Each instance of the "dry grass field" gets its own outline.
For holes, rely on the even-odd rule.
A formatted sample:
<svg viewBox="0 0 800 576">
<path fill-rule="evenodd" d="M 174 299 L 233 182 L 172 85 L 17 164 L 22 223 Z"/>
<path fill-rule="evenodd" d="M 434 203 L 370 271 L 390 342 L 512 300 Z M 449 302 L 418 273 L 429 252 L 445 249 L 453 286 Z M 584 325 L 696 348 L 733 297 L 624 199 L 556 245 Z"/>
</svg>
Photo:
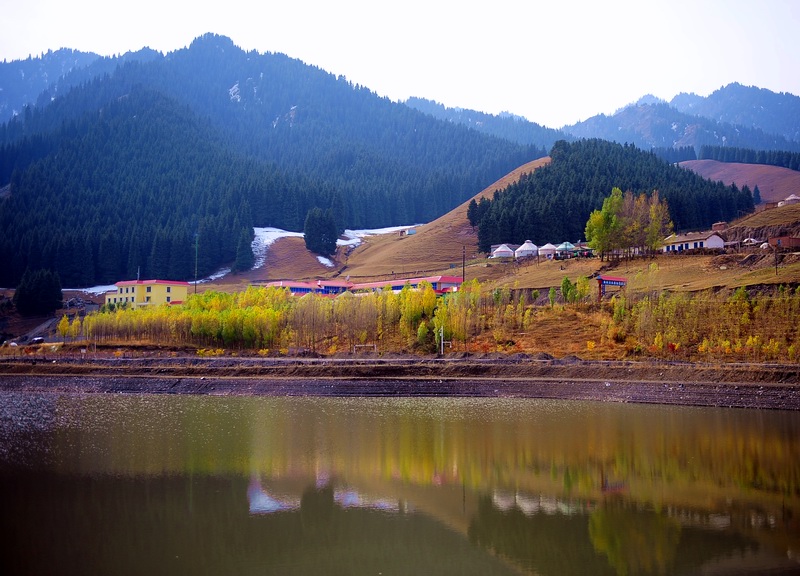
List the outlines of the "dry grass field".
<svg viewBox="0 0 800 576">
<path fill-rule="evenodd" d="M 784 226 L 788 227 L 795 226 L 800 222 L 800 204 L 792 204 L 773 209 L 760 212 L 743 218 L 737 221 L 730 226 L 729 231 L 739 227 L 752 229 Z"/>
<path fill-rule="evenodd" d="M 710 160 L 697 160 L 682 162 L 679 165 L 693 171 L 704 177 L 713 181 L 720 181 L 727 185 L 734 183 L 739 187 L 746 185 L 752 190 L 758 186 L 763 202 L 777 202 L 800 190 L 800 172 L 781 167 L 756 164 L 732 163 L 727 163 Z"/>
</svg>

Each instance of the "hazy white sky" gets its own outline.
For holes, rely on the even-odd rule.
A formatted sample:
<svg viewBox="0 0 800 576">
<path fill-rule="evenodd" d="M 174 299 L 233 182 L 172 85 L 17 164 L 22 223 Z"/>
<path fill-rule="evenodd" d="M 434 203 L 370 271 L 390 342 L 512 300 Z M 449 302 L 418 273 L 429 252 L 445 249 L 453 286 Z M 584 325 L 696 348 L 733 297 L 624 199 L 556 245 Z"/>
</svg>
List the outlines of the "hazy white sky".
<svg viewBox="0 0 800 576">
<path fill-rule="evenodd" d="M 478 3 L 444 0 L 391 2 L 352 0 L 294 0 L 250 2 L 143 0 L 122 3 L 110 0 L 28 0 L 5 4 L 0 21 L 0 58 L 9 61 L 64 47 L 106 55 L 119 54 L 147 46 L 165 53 L 188 46 L 194 38 L 207 32 L 224 35 L 246 50 L 284 53 L 365 86 L 383 96 L 402 101 L 412 95 L 495 114 L 506 110 L 555 129 L 601 113 L 608 114 L 648 93 L 668 100 L 682 91 L 706 95 L 732 81 L 800 96 L 800 0 L 572 0 L 498 0 Z"/>
</svg>

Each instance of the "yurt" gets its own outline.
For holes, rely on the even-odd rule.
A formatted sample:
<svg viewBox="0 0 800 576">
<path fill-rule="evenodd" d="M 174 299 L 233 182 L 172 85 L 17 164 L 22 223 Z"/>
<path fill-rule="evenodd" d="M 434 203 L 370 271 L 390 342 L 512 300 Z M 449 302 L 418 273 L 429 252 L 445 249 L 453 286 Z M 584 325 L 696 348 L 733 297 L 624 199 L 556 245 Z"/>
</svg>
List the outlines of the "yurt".
<svg viewBox="0 0 800 576">
<path fill-rule="evenodd" d="M 514 255 L 517 259 L 535 256 L 538 254 L 538 247 L 529 240 L 526 240 L 523 244 L 516 249 Z"/>
<path fill-rule="evenodd" d="M 575 250 L 574 244 L 567 242 L 562 242 L 557 248 L 556 246 L 556 251 L 559 256 L 563 258 L 566 257 L 572 257 Z"/>
<path fill-rule="evenodd" d="M 540 256 L 550 259 L 554 258 L 556 253 L 556 247 L 552 243 L 548 243 L 538 248 L 539 257 Z"/>
<path fill-rule="evenodd" d="M 514 258 L 514 251 L 509 248 L 507 244 L 502 244 L 492 252 L 491 258 Z"/>
</svg>

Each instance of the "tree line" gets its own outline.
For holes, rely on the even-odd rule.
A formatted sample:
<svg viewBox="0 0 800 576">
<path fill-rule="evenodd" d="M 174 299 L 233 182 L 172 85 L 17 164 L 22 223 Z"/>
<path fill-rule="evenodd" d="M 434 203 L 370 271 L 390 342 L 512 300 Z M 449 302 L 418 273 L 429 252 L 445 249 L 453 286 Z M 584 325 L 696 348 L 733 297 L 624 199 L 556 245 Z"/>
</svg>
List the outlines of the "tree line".
<svg viewBox="0 0 800 576">
<path fill-rule="evenodd" d="M 761 164 L 782 167 L 794 170 L 800 170 L 800 153 L 796 152 L 775 150 L 758 150 L 743 148 L 716 146 L 702 146 L 699 154 L 698 159 L 703 160 L 713 160 L 721 162 L 727 162 L 757 164 Z"/>
<path fill-rule="evenodd" d="M 800 291 L 779 287 L 775 292 L 709 291 L 700 293 L 618 294 L 607 304 L 596 306 L 596 289 L 586 277 L 564 278 L 559 289 L 552 287 L 544 305 L 536 290 L 513 290 L 507 286 L 490 291 L 476 280 L 466 282 L 459 291 L 438 297 L 429 284 L 415 290 L 408 287 L 396 293 L 389 289 L 358 295 L 347 293 L 335 298 L 312 294 L 296 298 L 286 289 L 271 287 L 251 287 L 240 293 L 207 292 L 191 296 L 180 306 L 139 307 L 104 307 L 100 313 L 88 315 L 83 322 L 84 337 L 99 342 L 146 342 L 175 345 L 192 345 L 208 349 L 247 349 L 263 354 L 285 354 L 294 348 L 324 354 L 353 351 L 355 345 L 372 345 L 380 352 L 408 350 L 429 353 L 439 350 L 442 340 L 465 349 L 504 350 L 524 332 L 535 330 L 538 321 L 551 322 L 569 310 L 585 310 L 600 316 L 595 340 L 587 341 L 587 350 L 624 345 L 628 354 L 693 360 L 715 358 L 757 361 L 800 361 L 800 346 L 795 329 L 800 321 Z"/>
</svg>

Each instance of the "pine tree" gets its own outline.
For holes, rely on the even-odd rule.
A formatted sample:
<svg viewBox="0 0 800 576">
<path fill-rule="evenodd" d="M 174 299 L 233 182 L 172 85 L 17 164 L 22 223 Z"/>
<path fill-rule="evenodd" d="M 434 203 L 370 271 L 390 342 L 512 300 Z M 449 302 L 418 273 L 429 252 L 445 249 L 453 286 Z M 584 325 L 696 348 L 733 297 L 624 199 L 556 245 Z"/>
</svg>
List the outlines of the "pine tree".
<svg viewBox="0 0 800 576">
<path fill-rule="evenodd" d="M 329 256 L 335 253 L 336 247 L 337 233 L 335 220 L 331 209 L 325 210 L 316 207 L 309 210 L 305 220 L 304 231 L 305 242 L 307 249 L 315 253 L 325 256 Z"/>
<path fill-rule="evenodd" d="M 19 313 L 26 316 L 49 315 L 62 306 L 62 296 L 60 279 L 58 274 L 50 270 L 42 269 L 34 271 L 27 270 L 23 275 L 15 291 L 13 302 Z"/>
<path fill-rule="evenodd" d="M 237 245 L 236 258 L 232 270 L 234 272 L 241 272 L 249 270 L 253 267 L 254 261 L 254 257 L 252 249 L 253 234 L 252 229 L 243 228 L 239 236 L 239 240 Z"/>
</svg>

